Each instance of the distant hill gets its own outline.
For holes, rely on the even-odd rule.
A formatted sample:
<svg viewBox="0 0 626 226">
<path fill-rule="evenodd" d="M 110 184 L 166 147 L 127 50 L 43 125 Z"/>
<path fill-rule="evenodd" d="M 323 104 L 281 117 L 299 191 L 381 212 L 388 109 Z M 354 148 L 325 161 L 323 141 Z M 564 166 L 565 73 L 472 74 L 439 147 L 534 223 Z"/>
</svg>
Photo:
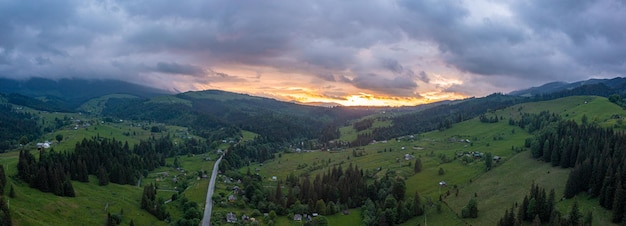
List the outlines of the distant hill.
<svg viewBox="0 0 626 226">
<path fill-rule="evenodd" d="M 571 90 L 577 88 L 584 86 L 595 85 L 605 85 L 611 90 L 617 93 L 623 92 L 626 87 L 626 78 L 617 77 L 610 79 L 592 79 L 570 83 L 560 82 L 555 82 L 547 83 L 543 85 L 526 89 L 514 91 L 509 93 L 509 95 L 520 96 L 531 96 L 542 95 L 560 92 Z"/>
<path fill-rule="evenodd" d="M 155 121 L 190 127 L 198 131 L 214 131 L 218 128 L 225 127 L 235 127 L 254 132 L 274 141 L 291 141 L 301 139 L 313 139 L 318 138 L 323 141 L 335 139 L 338 135 L 337 128 L 348 120 L 359 118 L 382 109 L 376 109 L 341 107 L 323 107 L 309 106 L 260 97 L 217 90 L 206 90 L 204 91 L 192 91 L 169 96 L 159 96 L 148 99 L 136 98 L 108 98 L 103 106 L 102 114 L 111 117 L 123 119 Z"/>
<path fill-rule="evenodd" d="M 171 94 L 171 92 L 167 91 L 140 85 L 117 80 L 91 80 L 74 78 L 66 79 L 54 80 L 42 78 L 33 78 L 26 80 L 17 80 L 4 78 L 0 78 L 0 93 L 11 94 L 13 93 L 31 97 L 50 99 L 57 99 L 65 103 L 66 107 L 72 109 L 76 108 L 85 102 L 91 99 L 111 94 L 126 94 L 144 98 L 153 97 L 158 95 Z"/>
</svg>

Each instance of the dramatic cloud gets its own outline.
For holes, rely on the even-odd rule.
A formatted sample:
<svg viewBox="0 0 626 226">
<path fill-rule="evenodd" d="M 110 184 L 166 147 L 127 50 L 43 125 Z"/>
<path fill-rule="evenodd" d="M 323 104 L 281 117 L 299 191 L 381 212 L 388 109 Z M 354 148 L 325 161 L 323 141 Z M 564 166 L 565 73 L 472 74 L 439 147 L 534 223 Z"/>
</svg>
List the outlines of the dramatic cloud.
<svg viewBox="0 0 626 226">
<path fill-rule="evenodd" d="M 361 2 L 324 0 L 310 2 L 288 1 L 190 0 L 176 3 L 165 0 L 144 0 L 130 1 L 108 0 L 60 0 L 56 1 L 0 0 L 0 76 L 13 78 L 46 77 L 52 78 L 75 77 L 120 79 L 172 90 L 222 89 L 303 102 L 339 102 L 356 98 L 363 100 L 381 100 L 375 104 L 414 104 L 439 99 L 486 95 L 492 92 L 505 92 L 553 81 L 575 81 L 593 77 L 600 78 L 623 76 L 626 72 L 626 3 L 620 0 L 574 1 L 533 1 L 379 0 Z"/>
</svg>

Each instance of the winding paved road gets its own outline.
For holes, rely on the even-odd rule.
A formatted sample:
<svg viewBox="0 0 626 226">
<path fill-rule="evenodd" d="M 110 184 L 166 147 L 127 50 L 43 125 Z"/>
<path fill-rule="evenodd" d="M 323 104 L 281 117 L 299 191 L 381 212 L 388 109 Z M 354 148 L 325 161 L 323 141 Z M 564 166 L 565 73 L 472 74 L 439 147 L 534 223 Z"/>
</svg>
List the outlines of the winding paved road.
<svg viewBox="0 0 626 226">
<path fill-rule="evenodd" d="M 212 196 L 214 192 L 214 187 L 216 179 L 217 174 L 219 170 L 219 165 L 221 161 L 223 156 L 221 156 L 215 163 L 213 168 L 211 177 L 207 192 L 206 203 L 205 202 L 204 216 L 202 222 L 202 226 L 210 226 L 210 222 L 212 207 Z"/>
</svg>

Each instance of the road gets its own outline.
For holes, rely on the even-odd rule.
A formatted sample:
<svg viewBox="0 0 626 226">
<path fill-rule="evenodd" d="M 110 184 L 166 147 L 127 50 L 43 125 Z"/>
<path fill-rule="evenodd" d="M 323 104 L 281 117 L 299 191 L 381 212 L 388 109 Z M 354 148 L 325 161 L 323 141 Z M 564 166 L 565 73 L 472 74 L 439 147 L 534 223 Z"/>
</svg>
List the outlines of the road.
<svg viewBox="0 0 626 226">
<path fill-rule="evenodd" d="M 210 226 L 210 222 L 212 207 L 212 196 L 214 192 L 215 183 L 217 174 L 219 170 L 219 165 L 221 161 L 223 156 L 221 156 L 215 163 L 213 168 L 211 177 L 207 192 L 206 203 L 205 202 L 204 216 L 202 222 L 202 226 Z"/>
</svg>

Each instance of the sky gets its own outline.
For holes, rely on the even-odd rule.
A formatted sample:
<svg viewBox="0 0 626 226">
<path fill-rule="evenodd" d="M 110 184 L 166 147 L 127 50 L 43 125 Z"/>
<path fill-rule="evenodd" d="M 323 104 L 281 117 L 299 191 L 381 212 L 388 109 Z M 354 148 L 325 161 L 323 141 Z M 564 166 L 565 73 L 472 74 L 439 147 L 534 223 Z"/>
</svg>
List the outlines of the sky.
<svg viewBox="0 0 626 226">
<path fill-rule="evenodd" d="M 610 78 L 626 75 L 626 3 L 622 0 L 470 0 L 344 0 L 295 1 L 219 0 L 0 0 L 0 77 L 26 79 L 31 77 L 116 79 L 178 92 L 196 90 L 217 89 L 310 104 L 329 103 L 347 105 L 414 105 L 436 101 L 486 95 L 496 92 L 508 92 L 556 81 L 572 82 L 593 78 Z"/>
</svg>

